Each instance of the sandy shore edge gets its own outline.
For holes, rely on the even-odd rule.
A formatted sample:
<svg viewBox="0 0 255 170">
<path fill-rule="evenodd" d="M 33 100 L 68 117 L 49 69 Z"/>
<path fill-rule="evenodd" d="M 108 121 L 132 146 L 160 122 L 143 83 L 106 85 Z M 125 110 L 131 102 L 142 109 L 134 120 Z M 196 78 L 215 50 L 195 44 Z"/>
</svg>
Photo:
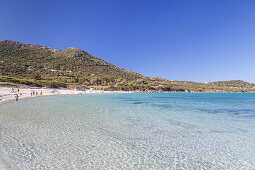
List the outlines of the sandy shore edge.
<svg viewBox="0 0 255 170">
<path fill-rule="evenodd" d="M 78 94 L 95 93 L 102 93 L 99 91 L 78 91 L 74 90 L 58 89 L 40 88 L 20 88 L 0 87 L 0 104 L 6 103 L 7 102 L 11 102 L 15 101 L 15 96 L 18 95 L 18 100 L 26 98 L 33 98 L 43 96 L 62 95 Z M 6 170 L 11 168 L 8 168 L 8 164 L 5 163 L 3 158 L 2 158 L 0 154 L 0 170 Z M 34 95 L 33 93 L 34 91 Z"/>
<path fill-rule="evenodd" d="M 25 98 L 30 98 L 42 96 L 60 95 L 69 94 L 78 94 L 85 93 L 87 92 L 73 90 L 59 89 L 55 90 L 57 89 L 41 88 L 16 88 L 4 87 L 0 87 L 0 103 L 3 103 L 11 101 L 15 101 L 16 97 L 17 96 L 18 96 L 18 100 Z"/>
<path fill-rule="evenodd" d="M 94 94 L 105 93 L 131 93 L 133 92 L 115 91 L 103 91 L 95 90 L 81 91 L 77 90 L 59 89 L 41 88 L 18 88 L 4 87 L 0 87 L 0 104 L 3 103 L 11 101 L 15 101 L 17 94 L 18 96 L 18 100 L 25 98 L 32 98 L 42 96 L 62 95 L 66 95 L 91 94 L 96 93 Z"/>
<path fill-rule="evenodd" d="M 42 96 L 69 95 L 89 94 L 108 93 L 131 93 L 133 92 L 128 92 L 118 91 L 114 92 L 110 91 L 96 91 L 98 90 L 88 91 L 71 90 L 65 89 L 60 89 L 40 88 L 18 88 L 4 87 L 0 87 L 0 104 L 2 104 L 8 102 L 14 102 L 15 100 L 15 96 L 18 95 L 18 100 L 26 98 L 33 98 Z M 0 170 L 10 169 L 8 167 L 8 166 L 1 157 L 1 154 L 0 157 Z"/>
</svg>

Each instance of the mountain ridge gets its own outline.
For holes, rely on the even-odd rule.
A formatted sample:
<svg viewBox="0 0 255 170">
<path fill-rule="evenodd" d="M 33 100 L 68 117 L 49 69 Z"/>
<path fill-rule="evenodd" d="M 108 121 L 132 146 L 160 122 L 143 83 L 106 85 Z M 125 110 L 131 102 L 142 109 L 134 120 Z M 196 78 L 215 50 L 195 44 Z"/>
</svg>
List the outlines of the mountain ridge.
<svg viewBox="0 0 255 170">
<path fill-rule="evenodd" d="M 120 68 L 97 57 L 91 55 L 85 51 L 81 49 L 70 47 L 68 49 L 60 50 L 55 50 L 49 47 L 45 46 L 36 45 L 30 44 L 21 44 L 23 43 L 8 40 L 0 41 L 1 52 L 0 50 L 3 61 L 4 61 L 3 57 L 16 59 L 18 61 L 21 59 L 17 57 L 25 57 L 29 60 L 19 64 L 32 64 L 28 61 L 37 62 L 41 59 L 44 64 L 40 66 L 46 68 L 54 69 L 58 70 L 57 67 L 62 67 L 62 68 L 68 65 L 69 62 L 70 66 L 74 66 L 76 68 L 70 68 L 70 71 L 81 69 L 78 71 L 84 71 L 84 67 L 79 67 L 79 63 L 82 66 L 99 66 L 112 67 L 109 69 L 116 69 L 124 74 L 128 74 L 129 73 L 135 75 L 133 76 L 142 77 L 140 74 L 128 71 L 122 68 Z M 48 56 L 51 56 L 51 61 L 55 64 L 48 63 L 44 63 Z M 111 72 L 107 69 L 107 73 Z M 5 51 L 11 51 L 8 53 Z M 53 60 L 57 58 L 57 61 Z M 105 72 L 107 68 L 104 68 Z M 98 73 L 103 73 L 99 71 Z M 41 63 L 36 63 L 39 64 Z"/>
<path fill-rule="evenodd" d="M 8 40 L 0 41 L 0 81 L 19 84 L 23 84 L 39 86 L 51 86 L 51 84 L 56 85 L 53 87 L 66 87 L 70 85 L 82 86 L 87 88 L 92 87 L 104 90 L 135 90 L 142 91 L 147 90 L 154 91 L 177 92 L 253 92 L 255 88 L 255 84 L 245 82 L 241 80 L 223 81 L 204 83 L 200 83 L 188 81 L 172 81 L 159 78 L 150 78 L 134 72 L 123 69 L 92 55 L 81 49 L 72 47 L 62 50 L 56 50 L 49 47 L 31 44 L 24 44 L 19 42 Z"/>
</svg>

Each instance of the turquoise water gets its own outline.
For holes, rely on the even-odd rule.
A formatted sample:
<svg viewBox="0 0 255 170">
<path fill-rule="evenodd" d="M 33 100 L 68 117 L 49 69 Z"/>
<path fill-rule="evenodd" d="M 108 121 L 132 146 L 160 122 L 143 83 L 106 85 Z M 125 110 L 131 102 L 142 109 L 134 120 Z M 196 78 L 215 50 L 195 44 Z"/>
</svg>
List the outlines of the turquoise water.
<svg viewBox="0 0 255 170">
<path fill-rule="evenodd" d="M 0 162 L 4 163 L 7 168 L 18 169 L 169 169 L 255 169 L 255 94 L 151 94 L 147 97 L 143 94 L 93 94 L 87 95 L 59 96 L 41 97 L 2 104 L 0 106 Z"/>
</svg>

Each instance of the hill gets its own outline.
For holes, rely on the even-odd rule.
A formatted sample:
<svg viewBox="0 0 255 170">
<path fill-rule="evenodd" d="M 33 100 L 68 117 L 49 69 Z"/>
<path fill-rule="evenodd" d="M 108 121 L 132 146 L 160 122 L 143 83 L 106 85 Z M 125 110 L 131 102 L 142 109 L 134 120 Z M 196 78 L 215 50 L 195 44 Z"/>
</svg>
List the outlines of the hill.
<svg viewBox="0 0 255 170">
<path fill-rule="evenodd" d="M 22 43 L 8 40 L 0 41 L 0 80 L 1 84 L 6 86 L 16 84 L 23 84 L 33 86 L 64 87 L 71 85 L 87 87 L 85 88 L 93 87 L 97 89 L 110 90 L 137 90 L 141 91 L 145 90 L 173 92 L 253 92 L 255 88 L 254 84 L 236 80 L 232 81 L 223 81 L 208 83 L 199 83 L 187 81 L 171 81 L 160 78 L 149 78 L 137 73 L 120 68 L 97 57 L 91 55 L 83 50 L 71 47 L 64 50 L 55 50 L 49 47 Z"/>
<path fill-rule="evenodd" d="M 124 78 L 128 80 L 143 77 L 143 76 L 137 73 L 128 71 L 120 68 L 109 63 L 103 60 L 89 54 L 81 49 L 73 48 L 72 47 L 65 50 L 55 50 L 48 47 L 38 46 L 40 45 L 23 44 L 18 42 L 8 41 L 0 41 L 0 51 L 1 61 L 6 64 L 2 66 L 1 71 L 5 71 L 4 74 L 10 73 L 11 75 L 28 76 L 34 71 L 41 71 L 42 75 L 47 77 L 46 74 L 50 74 L 52 76 L 58 75 L 59 76 L 81 76 L 85 75 L 92 74 L 96 76 L 105 76 L 119 78 Z M 9 65 L 11 64 L 15 64 L 15 67 Z M 14 70 L 11 69 L 16 67 L 16 69 Z M 58 73 L 51 73 L 56 72 Z"/>
<path fill-rule="evenodd" d="M 137 79 L 142 78 L 144 79 L 145 77 L 137 73 L 125 70 L 96 57 L 91 55 L 84 51 L 80 49 L 74 48 L 70 48 L 63 50 L 55 50 L 50 48 L 37 45 L 25 44 L 8 40 L 0 41 L 0 71 L 2 76 L 12 77 L 12 78 L 37 80 L 37 83 L 45 83 L 49 82 L 73 84 L 95 85 L 108 84 L 111 82 L 114 84 L 118 82 L 137 80 Z"/>
</svg>

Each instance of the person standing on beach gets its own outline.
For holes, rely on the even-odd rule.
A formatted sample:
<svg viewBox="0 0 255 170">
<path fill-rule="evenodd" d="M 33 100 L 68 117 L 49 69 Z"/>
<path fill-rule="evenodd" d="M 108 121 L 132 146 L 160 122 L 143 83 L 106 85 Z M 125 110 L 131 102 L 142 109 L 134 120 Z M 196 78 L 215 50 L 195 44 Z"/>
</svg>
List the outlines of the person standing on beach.
<svg viewBox="0 0 255 170">
<path fill-rule="evenodd" d="M 42 90 L 40 93 L 41 97 L 42 95 Z"/>
<path fill-rule="evenodd" d="M 15 101 L 18 101 L 19 96 L 17 95 L 19 94 L 15 95 Z"/>
</svg>

